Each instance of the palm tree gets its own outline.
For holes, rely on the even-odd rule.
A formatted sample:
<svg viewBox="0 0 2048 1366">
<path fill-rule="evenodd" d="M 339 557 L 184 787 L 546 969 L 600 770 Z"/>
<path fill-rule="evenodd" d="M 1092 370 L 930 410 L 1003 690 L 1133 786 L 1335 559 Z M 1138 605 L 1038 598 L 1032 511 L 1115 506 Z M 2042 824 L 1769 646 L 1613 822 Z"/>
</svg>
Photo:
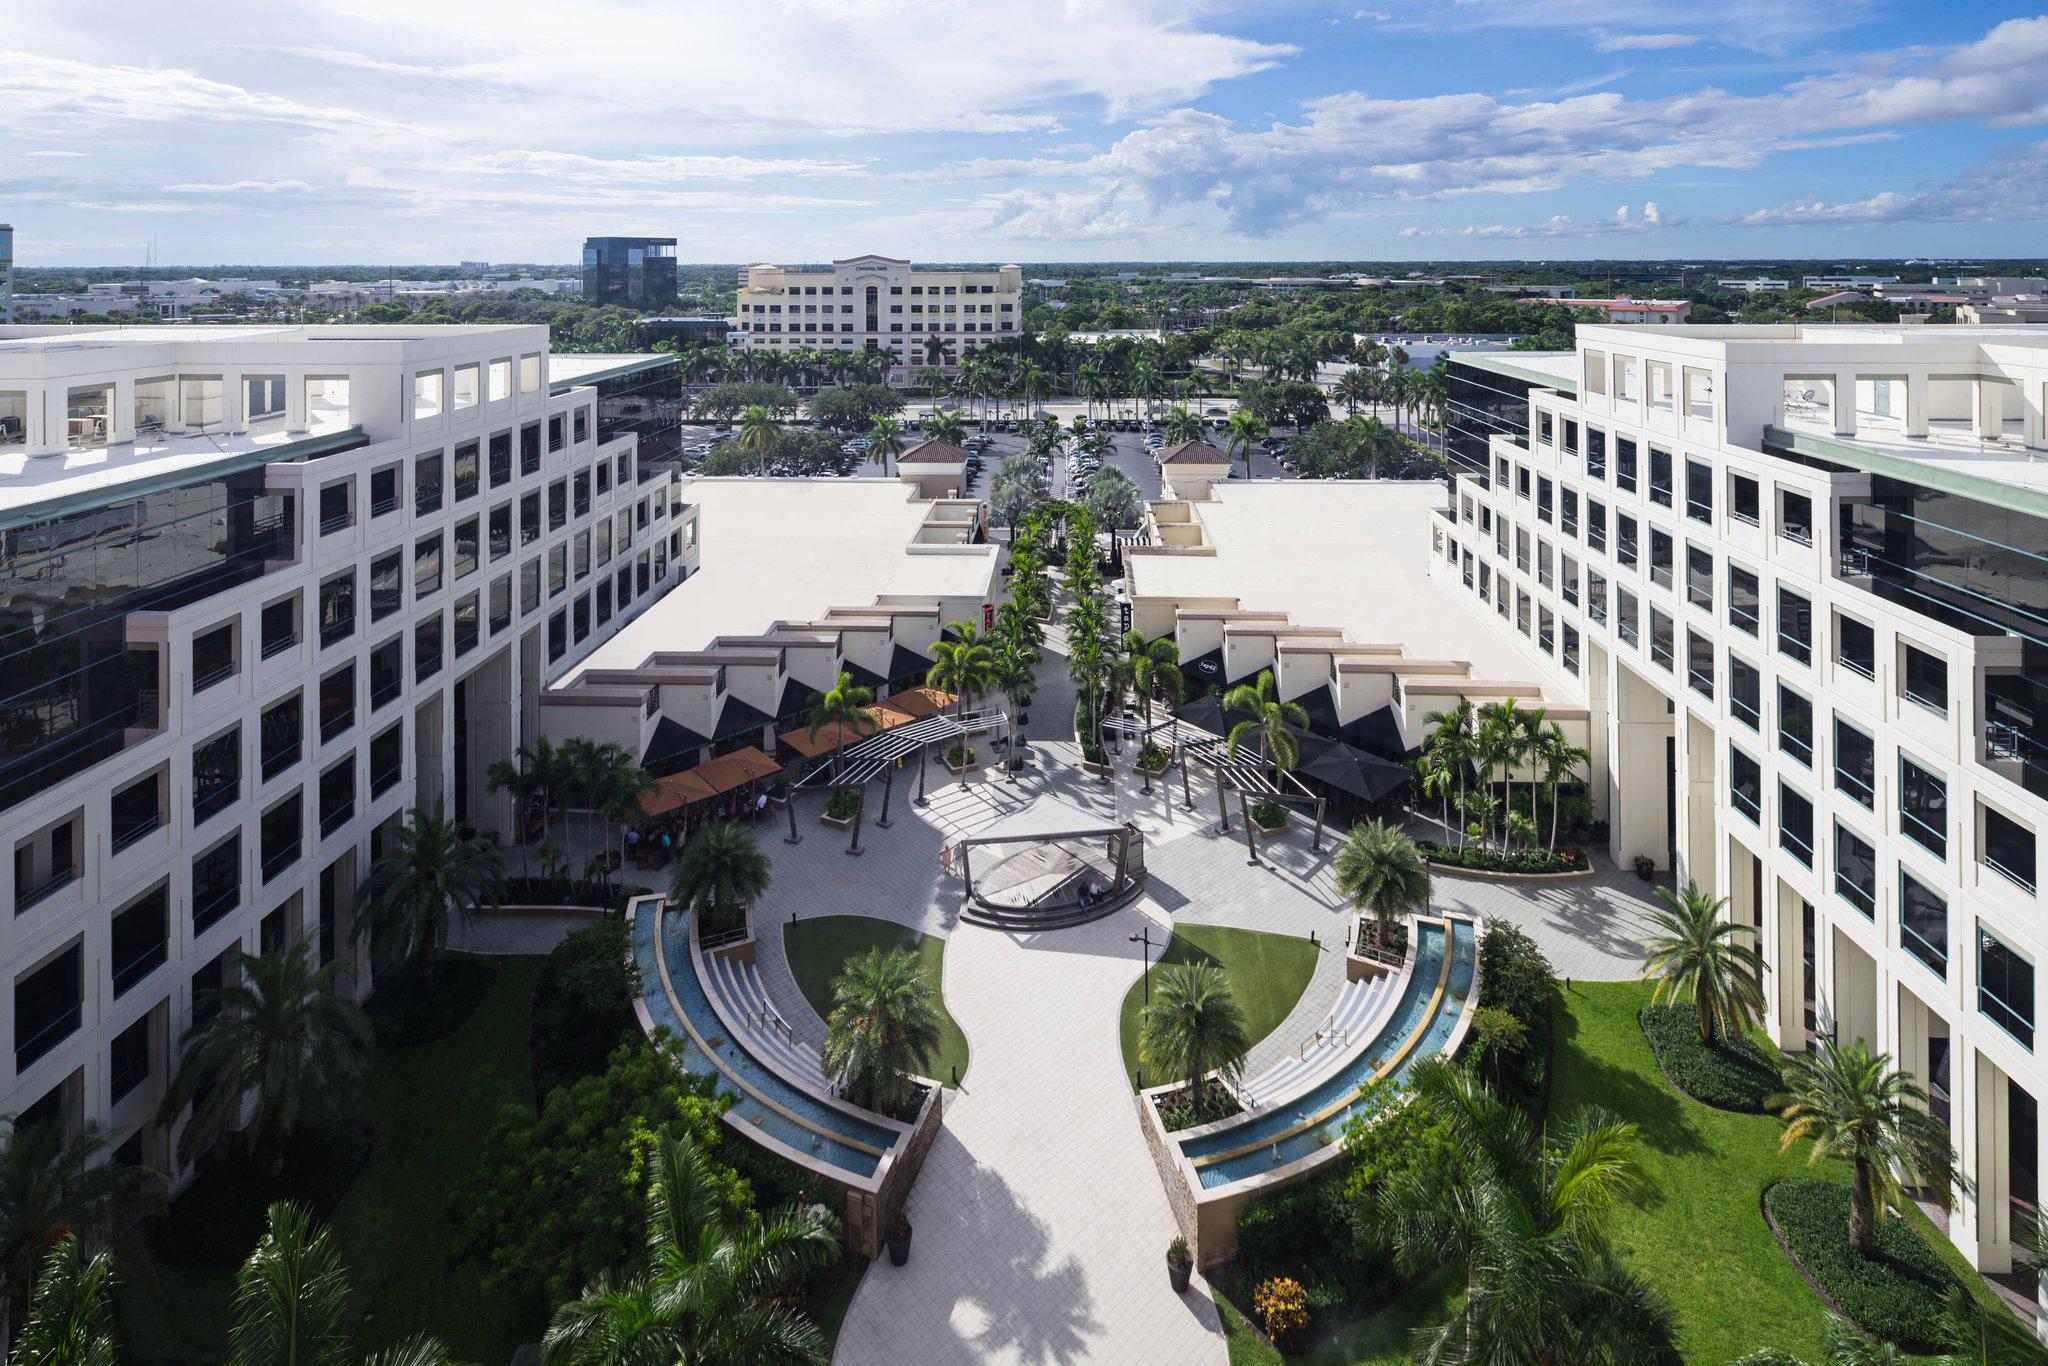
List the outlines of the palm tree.
<svg viewBox="0 0 2048 1366">
<path fill-rule="evenodd" d="M 1355 415 L 1360 406 L 1370 406 L 1376 396 L 1374 383 L 1366 371 L 1357 367 L 1345 371 L 1336 383 L 1334 393 L 1350 415 Z"/>
<path fill-rule="evenodd" d="M 1244 458 L 1247 479 L 1252 478 L 1252 452 L 1260 441 L 1267 437 L 1269 429 L 1265 422 L 1244 408 L 1237 408 L 1226 420 L 1223 433 L 1226 441 L 1226 450 L 1233 457 L 1240 455 Z"/>
<path fill-rule="evenodd" d="M 1376 938 L 1383 947 L 1391 944 L 1396 922 L 1402 915 L 1427 911 L 1431 896 L 1431 874 L 1415 842 L 1398 828 L 1378 819 L 1355 825 L 1336 854 L 1333 865 L 1337 892 L 1350 899 L 1355 909 L 1373 914 Z"/>
<path fill-rule="evenodd" d="M 987 692 L 994 660 L 990 643 L 982 638 L 974 627 L 962 622 L 953 622 L 951 628 L 955 638 L 934 641 L 926 652 L 935 660 L 926 677 L 927 686 L 955 695 L 957 716 L 964 719 L 972 699 Z"/>
<path fill-rule="evenodd" d="M 541 844 L 548 842 L 556 798 L 570 779 L 570 759 L 567 752 L 554 746 L 546 735 L 540 735 L 530 748 L 523 745 L 516 748 L 511 761 L 493 761 L 485 771 L 489 789 L 511 792 L 517 804 L 520 824 L 516 838 L 525 848 L 525 816 L 530 805 L 537 805 L 542 817 Z"/>
<path fill-rule="evenodd" d="M 1447 711 L 1431 713 L 1425 718 L 1431 728 L 1422 745 L 1425 757 L 1433 765 L 1438 765 L 1454 774 L 1458 793 L 1457 804 L 1462 818 L 1464 811 L 1464 780 L 1467 769 L 1474 756 L 1474 706 L 1468 698 L 1461 697 L 1455 707 Z M 1458 842 L 1461 848 L 1464 840 L 1464 821 L 1458 822 Z"/>
<path fill-rule="evenodd" d="M 750 833 L 735 822 L 711 822 L 686 843 L 672 876 L 670 903 L 675 910 L 695 912 L 702 928 L 714 933 L 740 927 L 748 908 L 764 895 L 771 879 L 768 861 Z"/>
<path fill-rule="evenodd" d="M 111 1255 L 103 1251 L 85 1259 L 75 1234 L 63 1233 L 42 1263 L 26 1322 L 22 1325 L 9 1359 L 13 1366 L 114 1366 L 117 1356 L 108 1321 L 111 1296 L 116 1282 Z"/>
<path fill-rule="evenodd" d="M 598 748 L 604 761 L 591 776 L 588 793 L 590 805 L 602 820 L 607 851 L 611 853 L 613 837 L 619 839 L 618 860 L 622 864 L 625 826 L 645 815 L 642 798 L 657 786 L 656 780 L 633 757 L 630 751 L 613 743 Z M 610 886 L 611 860 L 607 859 L 602 866 L 601 881 Z"/>
<path fill-rule="evenodd" d="M 743 410 L 740 416 L 737 441 L 741 453 L 758 461 L 761 473 L 765 475 L 769 455 L 779 438 L 781 427 L 764 405 L 751 405 Z"/>
<path fill-rule="evenodd" d="M 357 938 L 367 934 L 394 947 L 399 956 L 411 958 L 422 973 L 427 994 L 433 993 L 435 956 L 450 926 L 451 914 L 467 922 L 477 917 L 486 906 L 494 910 L 503 903 L 503 860 L 497 848 L 444 816 L 438 804 L 431 814 L 415 809 L 393 830 L 386 850 L 374 863 L 364 889 L 365 911 L 354 927 Z"/>
<path fill-rule="evenodd" d="M 1786 1124 L 1780 1152 L 1803 1140 L 1812 1141 L 1811 1164 L 1826 1158 L 1847 1158 L 1852 1170 L 1849 1242 L 1855 1251 L 1869 1258 L 1878 1255 L 1877 1226 L 1889 1211 L 1905 1211 L 1907 1180 L 1920 1184 L 1945 1211 L 1962 1179 L 1945 1121 L 1930 1113 L 1927 1093 L 1906 1072 L 1894 1069 L 1889 1053 L 1872 1054 L 1860 1037 L 1845 1045 L 1824 1033 L 1807 1052 L 1788 1056 L 1783 1069 L 1785 1092 L 1770 1099 Z"/>
<path fill-rule="evenodd" d="M 1012 714 L 1007 729 L 1006 769 L 1013 772 L 1017 769 L 1016 742 L 1021 725 L 1019 719 L 1023 706 L 1035 687 L 1038 653 L 1024 637 L 999 632 L 992 650 L 990 684 L 1001 692 L 1010 705 Z"/>
<path fill-rule="evenodd" d="M 899 1115 L 907 1112 L 917 1095 L 910 1076 L 931 1070 L 941 1045 L 941 1020 L 936 993 L 917 956 L 907 950 L 873 948 L 851 958 L 835 983 L 822 1058 L 826 1069 L 851 1101 L 884 1114 Z"/>
<path fill-rule="evenodd" d="M 1682 894 L 1660 885 L 1656 890 L 1662 905 L 1651 907 L 1652 930 L 1645 938 L 1647 954 L 1641 976 L 1658 980 L 1651 1001 L 1692 999 L 1696 1007 L 1699 1042 L 1713 1047 L 1722 1035 L 1737 1033 L 1762 1014 L 1765 1005 L 1760 984 L 1764 961 L 1754 944 L 1755 930 L 1723 916 L 1729 898 L 1714 899 L 1690 879 Z"/>
<path fill-rule="evenodd" d="M 1554 721 L 1533 730 L 1530 756 L 1540 770 L 1540 781 L 1550 788 L 1552 815 L 1549 839 L 1549 851 L 1554 854 L 1556 850 L 1559 818 L 1561 782 L 1576 773 L 1582 765 L 1590 761 L 1590 750 L 1572 743 L 1560 725 Z"/>
<path fill-rule="evenodd" d="M 1258 737 L 1261 760 L 1271 759 L 1276 775 L 1291 770 L 1299 760 L 1299 746 L 1288 725 L 1305 729 L 1310 722 L 1305 710 L 1299 704 L 1278 699 L 1274 674 L 1270 669 L 1261 672 L 1254 684 L 1240 684 L 1230 690 L 1223 699 L 1224 710 L 1248 713 L 1248 719 L 1234 725 L 1227 738 L 1226 754 L 1234 762 L 1241 745 L 1253 736 Z"/>
<path fill-rule="evenodd" d="M 934 411 L 923 425 L 930 438 L 956 445 L 962 444 L 965 439 L 965 420 L 958 409 L 944 409 Z"/>
<path fill-rule="evenodd" d="M 821 730 L 828 726 L 838 726 L 838 742 L 832 752 L 832 775 L 835 785 L 842 773 L 842 753 L 849 735 L 864 736 L 873 733 L 879 723 L 869 708 L 874 702 L 873 690 L 854 684 L 850 672 L 841 672 L 833 688 L 823 693 L 814 691 L 810 696 L 809 736 L 813 742 Z"/>
<path fill-rule="evenodd" d="M 868 435 L 869 443 L 867 455 L 869 463 L 879 463 L 885 476 L 889 473 L 889 461 L 902 455 L 907 446 L 900 421 L 891 417 L 879 417 L 874 420 Z"/>
<path fill-rule="evenodd" d="M 1200 440 L 1204 434 L 1203 420 L 1184 405 L 1177 405 L 1169 410 L 1164 421 L 1163 438 L 1168 445 L 1174 445 L 1189 441 Z"/>
<path fill-rule="evenodd" d="M 157 1173 L 107 1158 L 107 1142 L 98 1127 L 88 1122 L 77 1136 L 67 1141 L 59 1123 L 20 1125 L 19 1117 L 8 1117 L 11 1130 L 0 1149 L 0 1275 L 4 1275 L 8 1324 L 23 1325 L 40 1259 L 60 1239 L 68 1235 L 98 1246 L 130 1223 L 143 1207 L 142 1187 Z"/>
<path fill-rule="evenodd" d="M 1220 970 L 1206 964 L 1186 963 L 1164 968 L 1140 1014 L 1139 1058 L 1157 1075 L 1184 1078 L 1189 1088 L 1191 1104 L 1199 1114 L 1205 1077 L 1215 1071 L 1226 1085 L 1234 1088 L 1241 1075 L 1250 1044 L 1242 1015 Z"/>
<path fill-rule="evenodd" d="M 351 1344 L 350 1279 L 329 1232 L 296 1206 L 281 1202 L 269 1206 L 267 1231 L 237 1272 L 227 1366 L 343 1366 L 354 1359 Z M 428 1335 L 415 1335 L 390 1348 L 363 1357 L 363 1366 L 449 1366 L 450 1358 L 442 1343 Z"/>
<path fill-rule="evenodd" d="M 178 1140 L 178 1162 L 187 1163 L 217 1138 L 240 1127 L 245 1153 L 273 1173 L 282 1168 L 285 1140 L 308 1111 L 327 1103 L 364 1070 L 372 1031 L 360 1008 L 334 990 L 340 961 L 315 965 L 312 940 L 305 939 L 261 957 L 232 949 L 228 962 L 232 983 L 205 993 L 194 1008 L 205 1019 L 186 1034 L 181 1062 L 159 1109 L 159 1121 L 171 1125 L 189 1103 L 194 1109 Z"/>
<path fill-rule="evenodd" d="M 1611 1213 L 1643 1188 L 1634 1127 L 1588 1107 L 1564 1131 L 1545 1140 L 1528 1112 L 1500 1100 L 1470 1073 L 1433 1058 L 1415 1067 L 1412 1103 L 1425 1104 L 1449 1132 L 1454 1157 L 1417 1167 L 1395 1181 L 1384 1199 L 1397 1255 L 1407 1270 L 1435 1269 L 1454 1256 L 1466 1267 L 1465 1296 L 1450 1318 L 1418 1344 L 1418 1361 L 1577 1363 L 1674 1360 L 1674 1317 L 1650 1286 L 1619 1260 L 1605 1233 Z"/>
<path fill-rule="evenodd" d="M 1503 701 L 1484 703 L 1478 710 L 1477 755 L 1489 787 L 1496 766 L 1504 772 L 1506 785 L 1504 811 L 1511 813 L 1515 769 L 1529 763 L 1532 752 L 1532 738 L 1544 720 L 1543 710 L 1523 711 L 1511 696 Z M 1507 825 L 1503 819 L 1503 850 L 1507 849 Z"/>
<path fill-rule="evenodd" d="M 643 1267 L 598 1279 L 579 1299 L 558 1307 L 542 1342 L 548 1366 L 755 1366 L 822 1366 L 830 1353 L 818 1329 L 786 1303 L 788 1290 L 838 1256 L 837 1223 L 823 1205 L 792 1207 L 764 1217 L 752 1211 L 733 1214 L 722 1181 L 688 1138 L 670 1132 L 654 1140 Z"/>
</svg>

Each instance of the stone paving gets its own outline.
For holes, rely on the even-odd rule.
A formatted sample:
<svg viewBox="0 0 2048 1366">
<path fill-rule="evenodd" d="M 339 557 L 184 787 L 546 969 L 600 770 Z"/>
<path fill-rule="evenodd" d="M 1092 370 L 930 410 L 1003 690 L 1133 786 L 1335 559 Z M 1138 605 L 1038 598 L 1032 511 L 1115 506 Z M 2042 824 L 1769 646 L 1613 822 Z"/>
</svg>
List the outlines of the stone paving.
<svg viewBox="0 0 2048 1366">
<path fill-rule="evenodd" d="M 592 923 L 589 917 L 545 915 L 485 915 L 466 922 L 458 918 L 450 926 L 448 947 L 451 951 L 514 956 L 543 956 L 550 952 L 569 934 Z"/>
</svg>

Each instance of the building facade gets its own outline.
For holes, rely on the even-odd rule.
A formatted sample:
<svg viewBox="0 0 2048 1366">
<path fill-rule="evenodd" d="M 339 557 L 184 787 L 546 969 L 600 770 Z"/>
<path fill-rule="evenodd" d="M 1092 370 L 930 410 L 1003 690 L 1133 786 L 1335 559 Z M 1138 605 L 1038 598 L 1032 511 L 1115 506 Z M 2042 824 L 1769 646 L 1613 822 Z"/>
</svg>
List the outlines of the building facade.
<svg viewBox="0 0 2048 1366">
<path fill-rule="evenodd" d="M 0 223 L 0 324 L 12 324 L 14 320 L 13 228 L 10 224 Z"/>
<path fill-rule="evenodd" d="M 2035 1207 L 2042 1154 L 2038 1110 L 2048 1079 L 2036 1050 L 2036 969 L 2048 947 L 2038 892 L 2039 842 L 2048 825 L 2048 479 L 2033 462 L 2048 445 L 2048 343 L 2016 328 L 1855 326 L 1580 328 L 1575 351 L 1553 357 L 1556 381 L 1529 389 L 1525 434 L 1493 433 L 1488 468 L 1458 472 L 1455 499 L 1435 528 L 1430 571 L 1523 659 L 1549 692 L 1584 702 L 1591 721 L 1592 789 L 1617 861 L 1645 855 L 1677 882 L 1695 879 L 1759 936 L 1771 1037 L 1797 1051 L 1819 1032 L 1864 1039 L 1916 1075 L 1947 1122 L 1971 1185 L 1948 1231 L 1982 1270 L 2008 1270 L 2014 1217 Z"/>
<path fill-rule="evenodd" d="M 924 369 L 950 369 L 981 348 L 1022 333 L 1022 271 L 1012 264 L 985 271 L 915 269 L 907 260 L 868 255 L 835 261 L 827 268 L 796 269 L 764 264 L 742 268 L 737 295 L 737 326 L 748 348 L 788 351 L 796 349 L 879 352 L 890 356 L 892 380 L 907 382 Z"/>
<path fill-rule="evenodd" d="M 0 333 L 0 677 L 0 821 L 14 856 L 0 876 L 13 913 L 0 928 L 0 968 L 7 985 L 0 1109 L 23 1123 L 97 1124 L 124 1158 L 173 1171 L 173 1132 L 155 1117 L 197 1002 L 233 976 L 230 954 L 308 941 L 357 996 L 370 986 L 353 903 L 385 831 L 410 808 L 440 809 L 486 833 L 511 829 L 508 799 L 486 786 L 486 768 L 538 734 L 540 693 L 694 569 L 697 525 L 668 468 L 642 469 L 634 430 L 608 431 L 594 385 L 551 385 L 545 327 L 13 328 Z"/>
<path fill-rule="evenodd" d="M 677 296 L 676 239 L 649 237 L 592 237 L 585 240 L 582 262 L 581 291 L 583 299 L 595 305 L 613 304 L 636 308 L 660 308 L 673 304 Z"/>
</svg>

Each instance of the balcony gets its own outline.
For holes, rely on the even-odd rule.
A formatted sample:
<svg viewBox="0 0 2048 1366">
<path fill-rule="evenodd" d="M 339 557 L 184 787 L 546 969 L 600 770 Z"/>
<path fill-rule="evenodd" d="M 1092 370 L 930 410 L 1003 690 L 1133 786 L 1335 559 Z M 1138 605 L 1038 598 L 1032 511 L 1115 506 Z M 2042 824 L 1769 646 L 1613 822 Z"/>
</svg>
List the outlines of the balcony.
<svg viewBox="0 0 2048 1366">
<path fill-rule="evenodd" d="M 52 873 L 39 882 L 26 889 L 17 888 L 15 899 L 15 912 L 17 916 L 48 900 L 67 887 L 80 880 L 80 870 L 76 866 Z"/>
</svg>

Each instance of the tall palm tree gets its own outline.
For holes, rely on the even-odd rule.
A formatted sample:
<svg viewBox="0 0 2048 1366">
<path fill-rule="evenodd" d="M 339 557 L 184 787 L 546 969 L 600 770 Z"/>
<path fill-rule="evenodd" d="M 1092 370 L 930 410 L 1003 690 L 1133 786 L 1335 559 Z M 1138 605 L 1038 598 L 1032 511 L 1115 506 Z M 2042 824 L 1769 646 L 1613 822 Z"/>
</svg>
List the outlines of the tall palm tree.
<svg viewBox="0 0 2048 1366">
<path fill-rule="evenodd" d="M 987 693 L 993 664 L 993 655 L 990 643 L 981 637 L 977 629 L 963 622 L 953 622 L 953 639 L 941 639 L 932 643 L 927 652 L 935 660 L 927 674 L 926 685 L 956 696 L 956 716 L 964 718 L 973 699 Z"/>
<path fill-rule="evenodd" d="M 737 441 L 741 453 L 757 461 L 760 473 L 766 474 L 769 455 L 779 438 L 781 427 L 766 407 L 761 405 L 751 405 L 740 413 Z"/>
<path fill-rule="evenodd" d="M 97 1247 L 126 1225 L 143 1209 L 143 1185 L 156 1173 L 107 1158 L 107 1142 L 95 1124 L 87 1123 L 76 1137 L 67 1140 L 59 1123 L 20 1125 L 17 1117 L 8 1118 L 11 1130 L 0 1147 L 0 1275 L 4 1275 L 8 1325 L 23 1325 L 40 1260 L 58 1239 L 70 1235 Z"/>
<path fill-rule="evenodd" d="M 1261 759 L 1271 761 L 1276 774 L 1292 770 L 1299 760 L 1299 745 L 1289 725 L 1305 729 L 1309 723 L 1307 712 L 1296 703 L 1279 700 L 1273 671 L 1265 669 L 1252 684 L 1241 684 L 1229 690 L 1223 700 L 1223 710 L 1247 713 L 1249 718 L 1233 726 L 1227 738 L 1226 754 L 1234 762 L 1241 746 L 1255 736 L 1258 740 Z"/>
<path fill-rule="evenodd" d="M 814 741 L 821 730 L 828 726 L 837 726 L 839 743 L 832 750 L 832 776 L 836 785 L 842 771 L 842 754 L 849 736 L 864 736 L 874 733 L 879 723 L 869 708 L 874 702 L 873 689 L 854 684 L 850 673 L 842 671 L 831 690 L 811 693 L 808 735 Z"/>
<path fill-rule="evenodd" d="M 824 1366 L 829 1349 L 818 1329 L 786 1303 L 789 1289 L 838 1256 L 837 1223 L 823 1205 L 789 1208 L 764 1217 L 752 1211 L 733 1214 L 715 1171 L 687 1137 L 667 1132 L 654 1141 L 644 1254 L 638 1268 L 600 1278 L 577 1300 L 558 1307 L 543 1340 L 544 1361 L 555 1366 Z"/>
<path fill-rule="evenodd" d="M 1373 915 L 1377 939 L 1383 946 L 1390 943 L 1396 922 L 1403 915 L 1428 911 L 1431 895 L 1431 874 L 1415 842 L 1398 828 L 1378 819 L 1355 825 L 1336 854 L 1333 865 L 1337 892 L 1350 899 L 1355 909 Z"/>
<path fill-rule="evenodd" d="M 718 933 L 742 926 L 747 909 L 765 894 L 771 879 L 768 861 L 749 832 L 734 822 L 710 822 L 686 843 L 672 875 L 670 898 L 673 908 L 695 912 L 701 927 Z"/>
<path fill-rule="evenodd" d="M 932 439 L 960 446 L 965 440 L 965 420 L 959 409 L 941 409 L 933 412 L 924 424 L 925 431 Z"/>
<path fill-rule="evenodd" d="M 515 748 L 512 760 L 495 760 L 487 767 L 486 780 L 490 789 L 510 792 L 518 805 L 521 824 L 516 836 L 524 849 L 526 843 L 524 822 L 528 806 L 538 806 L 542 820 L 541 843 L 548 843 L 555 802 L 570 776 L 570 758 L 565 750 L 555 747 L 546 735 L 540 735 L 531 747 L 522 745 Z"/>
<path fill-rule="evenodd" d="M 285 1141 L 306 1113 L 326 1104 L 365 1069 L 372 1029 L 360 1009 L 334 989 L 340 961 L 317 966 L 312 959 L 312 940 L 305 939 L 261 957 L 232 949 L 228 962 L 234 982 L 204 994 L 194 1006 L 206 1018 L 185 1035 L 181 1062 L 159 1109 L 159 1122 L 172 1124 L 188 1104 L 194 1108 L 177 1144 L 180 1164 L 187 1163 L 217 1138 L 239 1128 L 245 1153 L 273 1173 L 281 1168 Z"/>
<path fill-rule="evenodd" d="M 601 748 L 607 761 L 593 773 L 590 787 L 591 806 L 602 820 L 607 851 L 613 852 L 612 840 L 617 839 L 618 860 L 622 865 L 625 827 L 644 817 L 643 798 L 658 786 L 653 776 L 634 759 L 631 752 L 614 743 Z M 610 886 L 611 860 L 607 859 L 602 866 L 601 881 Z"/>
<path fill-rule="evenodd" d="M 907 446 L 901 422 L 893 417 L 878 417 L 874 421 L 868 434 L 869 444 L 867 453 L 868 463 L 880 463 L 884 477 L 889 473 L 889 461 L 903 454 Z"/>
<path fill-rule="evenodd" d="M 1488 787 L 1497 768 L 1504 773 L 1506 787 L 1503 810 L 1511 814 L 1515 771 L 1528 763 L 1532 750 L 1532 737 L 1544 720 L 1543 710 L 1524 711 L 1513 697 L 1483 704 L 1477 714 L 1476 756 L 1480 762 Z M 1507 847 L 1507 825 L 1503 818 L 1503 850 Z"/>
<path fill-rule="evenodd" d="M 1431 713 L 1425 718 L 1431 728 L 1424 740 L 1422 748 L 1433 764 L 1440 765 L 1454 774 L 1457 787 L 1457 805 L 1462 817 L 1464 810 L 1464 783 L 1467 770 L 1475 752 L 1474 738 L 1475 710 L 1470 699 L 1461 697 L 1456 706 L 1447 711 Z M 1458 844 L 1463 846 L 1465 822 L 1462 818 L 1458 824 Z"/>
<path fill-rule="evenodd" d="M 1139 1050 L 1141 1060 L 1158 1076 L 1182 1077 L 1188 1084 L 1191 1102 L 1199 1112 L 1205 1078 L 1213 1071 L 1233 1089 L 1240 1078 L 1250 1045 L 1243 1017 L 1219 968 L 1190 962 L 1163 968 L 1140 1015 Z"/>
<path fill-rule="evenodd" d="M 438 804 L 432 814 L 415 809 L 393 831 L 386 850 L 374 863 L 364 889 L 365 910 L 355 927 L 356 938 L 367 934 L 393 947 L 399 956 L 409 958 L 421 969 L 428 994 L 433 991 L 435 958 L 454 916 L 466 922 L 475 919 L 486 906 L 494 910 L 504 902 L 503 859 L 497 848 L 444 816 Z"/>
<path fill-rule="evenodd" d="M 26 1321 L 21 1326 L 9 1358 L 11 1366 L 115 1366 L 117 1354 L 109 1326 L 110 1300 L 116 1281 L 111 1255 L 103 1251 L 86 1258 L 75 1234 L 61 1234 L 40 1267 Z"/>
<path fill-rule="evenodd" d="M 328 1231 L 317 1226 L 305 1211 L 282 1201 L 268 1207 L 268 1229 L 237 1273 L 228 1358 L 229 1366 L 344 1366 L 351 1356 L 348 1275 Z"/>
<path fill-rule="evenodd" d="M 1038 653 L 1022 636 L 999 632 L 992 649 L 990 684 L 1003 694 L 1011 709 L 1010 723 L 1007 728 L 1007 744 L 1006 769 L 1013 772 L 1017 769 L 1016 742 L 1021 726 L 1018 719 L 1025 703 L 1035 688 Z"/>
<path fill-rule="evenodd" d="M 1233 457 L 1241 455 L 1245 463 L 1246 479 L 1252 478 L 1252 453 L 1259 442 L 1267 437 L 1270 430 L 1266 423 L 1248 410 L 1241 407 L 1231 413 L 1223 429 L 1227 452 Z"/>
<path fill-rule="evenodd" d="M 1375 396 L 1374 384 L 1366 371 L 1357 367 L 1346 370 L 1339 378 L 1334 389 L 1335 395 L 1344 405 L 1349 415 L 1355 415 L 1360 406 L 1370 406 Z"/>
<path fill-rule="evenodd" d="M 931 1071 L 941 1044 L 941 1019 L 935 990 L 917 956 L 906 950 L 872 948 L 848 960 L 833 988 L 833 1006 L 827 1018 L 827 1038 L 821 1055 L 826 1069 L 851 1101 L 884 1114 L 899 1115 L 908 1111 L 916 1092 L 910 1076 Z"/>
<path fill-rule="evenodd" d="M 1200 440 L 1204 434 L 1203 420 L 1184 405 L 1177 405 L 1169 410 L 1164 421 L 1163 438 L 1168 445 L 1174 445 L 1189 441 Z"/>
<path fill-rule="evenodd" d="M 1715 899 L 1690 879 L 1681 894 L 1661 885 L 1656 890 L 1662 904 L 1650 909 L 1652 926 L 1644 941 L 1647 952 L 1641 976 L 1657 979 L 1652 1001 L 1691 999 L 1696 1007 L 1698 1036 L 1702 1044 L 1714 1046 L 1723 1034 L 1737 1033 L 1763 1013 L 1764 1001 L 1760 984 L 1764 961 L 1754 944 L 1755 930 L 1723 916 L 1729 898 Z"/>
<path fill-rule="evenodd" d="M 1416 1359 L 1434 1362 L 1592 1363 L 1674 1361 L 1674 1316 L 1653 1289 L 1620 1261 L 1606 1235 L 1611 1213 L 1643 1189 L 1634 1126 L 1588 1108 L 1547 1141 L 1526 1111 L 1501 1101 L 1469 1072 L 1431 1058 L 1412 1073 L 1414 1103 L 1426 1105 L 1448 1132 L 1455 1156 L 1411 1170 L 1392 1184 L 1385 1201 L 1397 1255 L 1405 1268 L 1419 1272 L 1455 1257 L 1466 1269 L 1465 1297 L 1450 1318 L 1419 1342 Z"/>
<path fill-rule="evenodd" d="M 1860 1037 L 1845 1046 L 1823 1033 L 1806 1052 L 1787 1056 L 1784 1065 L 1785 1092 L 1770 1100 L 1785 1122 L 1781 1153 L 1801 1141 L 1811 1140 L 1810 1163 L 1827 1158 L 1846 1158 L 1852 1170 L 1849 1242 L 1855 1251 L 1869 1258 L 1878 1255 L 1877 1225 L 1890 1212 L 1906 1209 L 1906 1181 L 1916 1181 L 1946 1211 L 1962 1178 L 1945 1121 L 1930 1113 L 1927 1093 L 1905 1072 L 1893 1068 L 1889 1053 L 1872 1054 Z"/>
<path fill-rule="evenodd" d="M 1540 781 L 1550 788 L 1552 812 L 1549 839 L 1549 851 L 1554 854 L 1556 850 L 1562 780 L 1574 775 L 1591 757 L 1589 749 L 1573 744 L 1558 722 L 1553 721 L 1532 731 L 1530 755 L 1540 774 Z"/>
</svg>

